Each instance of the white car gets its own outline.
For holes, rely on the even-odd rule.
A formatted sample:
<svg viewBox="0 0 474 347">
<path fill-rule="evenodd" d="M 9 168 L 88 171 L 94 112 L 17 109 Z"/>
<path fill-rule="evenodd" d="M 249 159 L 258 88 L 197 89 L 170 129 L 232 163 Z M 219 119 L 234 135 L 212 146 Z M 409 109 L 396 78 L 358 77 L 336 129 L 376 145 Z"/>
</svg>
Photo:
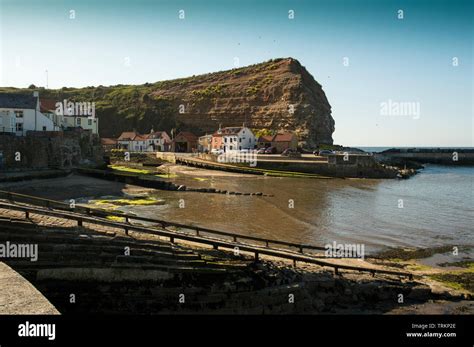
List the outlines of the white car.
<svg viewBox="0 0 474 347">
<path fill-rule="evenodd" d="M 221 149 L 212 149 L 211 152 L 211 154 L 220 155 L 224 153 L 225 152 Z"/>
</svg>

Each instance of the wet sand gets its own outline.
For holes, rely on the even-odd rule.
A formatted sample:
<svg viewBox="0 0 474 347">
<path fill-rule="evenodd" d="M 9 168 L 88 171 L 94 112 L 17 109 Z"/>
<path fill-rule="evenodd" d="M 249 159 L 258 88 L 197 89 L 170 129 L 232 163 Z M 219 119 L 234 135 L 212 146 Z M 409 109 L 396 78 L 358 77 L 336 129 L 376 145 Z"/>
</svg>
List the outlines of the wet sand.
<svg viewBox="0 0 474 347">
<path fill-rule="evenodd" d="M 103 180 L 85 176 L 71 174 L 70 176 L 51 179 L 40 179 L 20 182 L 0 183 L 0 190 L 6 190 L 18 193 L 36 196 L 56 200 L 63 200 L 75 198 L 110 196 L 121 196 L 124 194 L 133 194 L 137 193 L 155 191 L 154 189 L 145 188 L 113 181 Z"/>
</svg>

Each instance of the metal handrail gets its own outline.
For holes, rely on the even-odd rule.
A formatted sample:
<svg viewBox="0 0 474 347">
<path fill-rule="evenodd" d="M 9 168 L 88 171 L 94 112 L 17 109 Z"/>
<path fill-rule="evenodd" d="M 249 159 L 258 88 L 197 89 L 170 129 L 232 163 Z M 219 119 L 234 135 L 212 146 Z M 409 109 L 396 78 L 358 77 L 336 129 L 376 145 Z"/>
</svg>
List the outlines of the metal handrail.
<svg viewBox="0 0 474 347">
<path fill-rule="evenodd" d="M 78 226 L 82 226 L 84 222 L 123 229 L 127 235 L 130 230 L 134 231 L 161 236 L 168 237 L 172 243 L 177 239 L 203 244 L 212 245 L 215 250 L 219 247 L 233 249 L 237 248 L 242 251 L 254 253 L 257 261 L 260 254 L 292 260 L 296 266 L 297 261 L 314 264 L 325 267 L 330 267 L 334 268 L 335 273 L 338 274 L 339 269 L 343 269 L 364 272 L 384 274 L 399 276 L 405 276 L 412 280 L 413 276 L 411 273 L 347 265 L 330 263 L 307 255 L 290 252 L 284 250 L 245 244 L 231 242 L 223 240 L 207 238 L 196 235 L 192 235 L 166 230 L 153 229 L 145 227 L 107 220 L 107 219 L 89 216 L 85 216 L 75 212 L 65 212 L 28 206 L 0 202 L 0 208 L 26 212 L 24 217 L 29 218 L 30 213 L 50 216 L 77 221 Z"/>
<path fill-rule="evenodd" d="M 14 198 L 21 198 L 29 200 L 32 204 L 49 208 L 59 207 L 64 210 L 71 211 L 84 211 L 87 215 L 104 216 L 112 216 L 125 218 L 127 223 L 131 220 L 135 220 L 158 224 L 165 228 L 170 226 L 185 229 L 194 230 L 198 236 L 200 232 L 222 236 L 231 237 L 236 243 L 237 239 L 253 241 L 265 243 L 266 246 L 273 245 L 279 245 L 289 247 L 297 248 L 301 254 L 305 250 L 320 250 L 325 251 L 326 247 L 305 244 L 301 244 L 283 241 L 268 239 L 223 231 L 173 222 L 157 219 L 142 217 L 124 213 L 120 213 L 112 211 L 107 211 L 92 208 L 78 204 L 73 207 L 66 203 L 54 200 L 0 190 L 0 196 L 5 196 L 9 201 L 23 202 L 20 200 Z"/>
</svg>

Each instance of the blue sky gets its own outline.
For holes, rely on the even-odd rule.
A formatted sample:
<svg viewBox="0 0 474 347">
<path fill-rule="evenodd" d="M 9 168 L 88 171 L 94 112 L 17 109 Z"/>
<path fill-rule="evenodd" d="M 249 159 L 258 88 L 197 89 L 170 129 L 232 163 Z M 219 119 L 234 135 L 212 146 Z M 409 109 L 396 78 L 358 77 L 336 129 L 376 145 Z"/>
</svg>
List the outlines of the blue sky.
<svg viewBox="0 0 474 347">
<path fill-rule="evenodd" d="M 66 1 L 0 0 L 0 47 L 1 51 L 0 86 L 26 87 L 31 84 L 45 86 L 47 68 L 50 88 L 124 84 L 140 84 L 233 68 L 236 56 L 242 66 L 280 57 L 292 57 L 298 59 L 322 86 L 332 107 L 332 114 L 336 122 L 335 143 L 358 146 L 473 146 L 473 1 L 382 1 L 316 1 L 232 1 Z M 419 117 L 381 115 L 380 104 L 388 101 L 418 103 L 420 110 Z M 178 19 L 179 10 L 185 10 L 185 20 Z M 398 9 L 403 9 L 404 19 L 397 19 Z M 288 19 L 288 10 L 294 10 L 295 19 Z M 452 66 L 453 57 L 457 57 L 460 65 Z M 75 19 L 70 19 L 70 10 L 75 11 Z M 343 66 L 344 57 L 348 57 L 349 65 Z"/>
</svg>

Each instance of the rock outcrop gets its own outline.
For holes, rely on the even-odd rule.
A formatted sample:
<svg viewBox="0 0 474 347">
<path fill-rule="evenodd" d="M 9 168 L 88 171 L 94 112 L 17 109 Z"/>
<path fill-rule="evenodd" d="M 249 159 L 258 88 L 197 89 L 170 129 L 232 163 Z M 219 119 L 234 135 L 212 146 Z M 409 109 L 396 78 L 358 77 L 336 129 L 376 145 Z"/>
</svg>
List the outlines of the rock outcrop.
<svg viewBox="0 0 474 347">
<path fill-rule="evenodd" d="M 301 141 L 305 141 L 309 148 L 319 143 L 333 144 L 334 121 L 331 115 L 331 107 L 320 84 L 311 75 L 297 60 L 289 58 L 276 60 L 243 68 L 199 76 L 188 79 L 166 88 L 159 88 L 151 93 L 153 98 L 169 100 L 174 101 L 174 107 L 183 111 L 177 115 L 178 120 L 191 128 L 198 129 L 202 132 L 213 132 L 219 124 L 226 126 L 240 125 L 245 122 L 247 126 L 258 129 L 283 130 L 295 131 Z"/>
<path fill-rule="evenodd" d="M 75 102 L 95 102 L 96 115 L 99 119 L 99 130 L 101 137 L 118 137 L 122 131 L 128 131 L 135 128 L 139 132 L 148 133 L 152 127 L 156 130 L 192 131 L 197 135 L 213 132 L 220 126 L 239 126 L 245 123 L 249 127 L 259 130 L 264 129 L 274 131 L 285 130 L 294 131 L 303 145 L 310 148 L 320 144 L 333 144 L 332 134 L 335 129 L 330 106 L 322 87 L 298 61 L 292 58 L 272 60 L 250 66 L 185 78 L 140 85 L 119 85 L 107 87 L 63 88 L 58 90 L 38 89 L 40 96 L 62 102 L 66 99 Z M 0 92 L 19 92 L 32 93 L 31 89 L 0 88 Z"/>
</svg>

